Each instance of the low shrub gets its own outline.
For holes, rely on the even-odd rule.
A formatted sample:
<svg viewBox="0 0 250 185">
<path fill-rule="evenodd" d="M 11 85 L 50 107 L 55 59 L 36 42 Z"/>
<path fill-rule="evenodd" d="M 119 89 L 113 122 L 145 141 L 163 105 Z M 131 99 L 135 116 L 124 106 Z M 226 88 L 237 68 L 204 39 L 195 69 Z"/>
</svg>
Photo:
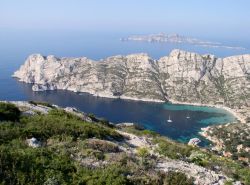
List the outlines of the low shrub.
<svg viewBox="0 0 250 185">
<path fill-rule="evenodd" d="M 6 103 L 0 102 L 0 121 L 18 121 L 20 117 L 21 112 L 20 111 L 15 105 L 10 103 Z"/>
<path fill-rule="evenodd" d="M 194 163 L 201 166 L 206 166 L 208 163 L 208 155 L 199 151 L 193 151 L 189 157 L 189 160 Z"/>
<path fill-rule="evenodd" d="M 150 154 L 147 148 L 143 147 L 139 148 L 137 150 L 137 155 L 142 158 L 145 158 L 149 156 Z"/>
<path fill-rule="evenodd" d="M 173 159 L 180 159 L 189 157 L 192 151 L 196 149 L 190 146 L 179 143 L 174 142 L 165 138 L 157 138 L 154 140 L 155 144 L 158 144 L 158 148 L 155 150 L 158 152 L 162 155 L 166 156 Z"/>
<path fill-rule="evenodd" d="M 169 172 L 164 180 L 164 184 L 167 185 L 193 185 L 193 180 L 192 178 L 188 178 L 184 173 L 178 172 Z"/>
<path fill-rule="evenodd" d="M 112 152 L 115 153 L 120 151 L 118 146 L 115 144 L 107 141 L 96 139 L 90 139 L 86 142 L 87 146 L 87 147 L 107 153 L 107 152 L 110 153 Z"/>
</svg>

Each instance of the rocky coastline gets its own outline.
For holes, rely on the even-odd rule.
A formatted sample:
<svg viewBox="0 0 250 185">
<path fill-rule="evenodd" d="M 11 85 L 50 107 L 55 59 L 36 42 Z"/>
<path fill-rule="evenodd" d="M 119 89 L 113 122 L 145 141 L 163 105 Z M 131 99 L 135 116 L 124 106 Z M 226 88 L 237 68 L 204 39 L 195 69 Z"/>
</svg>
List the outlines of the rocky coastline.
<svg viewBox="0 0 250 185">
<path fill-rule="evenodd" d="M 20 81 L 33 84 L 32 91 L 39 91 L 52 90 L 59 89 L 77 92 L 85 92 L 96 96 L 108 98 L 116 98 L 140 101 L 159 102 L 169 102 L 179 104 L 185 104 L 203 106 L 210 106 L 218 108 L 222 108 L 230 112 L 241 122 L 246 122 L 247 118 L 250 117 L 249 112 L 250 102 L 249 98 L 250 94 L 250 55 L 242 55 L 223 58 L 218 58 L 209 54 L 205 55 L 179 50 L 173 50 L 169 55 L 156 60 L 152 59 L 146 54 L 135 54 L 124 56 L 115 56 L 109 57 L 98 62 L 85 57 L 79 58 L 58 58 L 51 55 L 46 57 L 39 54 L 30 55 L 24 64 L 12 75 Z"/>
</svg>

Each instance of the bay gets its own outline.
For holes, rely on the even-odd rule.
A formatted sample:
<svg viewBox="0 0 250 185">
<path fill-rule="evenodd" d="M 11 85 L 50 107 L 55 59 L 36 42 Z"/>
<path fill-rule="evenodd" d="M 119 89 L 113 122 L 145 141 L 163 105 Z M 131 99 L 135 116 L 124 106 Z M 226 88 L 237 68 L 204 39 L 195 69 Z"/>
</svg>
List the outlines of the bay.
<svg viewBox="0 0 250 185">
<path fill-rule="evenodd" d="M 0 36 L 0 72 L 0 100 L 26 100 L 45 101 L 65 107 L 70 106 L 75 107 L 87 113 L 92 113 L 99 117 L 107 119 L 114 123 L 125 122 L 134 122 L 142 125 L 147 129 L 152 130 L 181 142 L 187 142 L 190 138 L 199 137 L 198 133 L 202 127 L 214 124 L 220 124 L 235 121 L 235 119 L 230 113 L 220 109 L 208 107 L 202 107 L 183 105 L 176 105 L 160 103 L 145 102 L 95 97 L 91 95 L 83 93 L 79 94 L 72 92 L 59 90 L 55 91 L 37 92 L 32 92 L 31 85 L 19 82 L 11 76 L 24 62 L 28 55 L 35 53 L 40 53 L 44 55 L 52 54 L 61 57 L 76 57 L 85 56 L 97 60 L 114 55 L 124 55 L 134 53 L 148 53 L 151 57 L 156 59 L 169 54 L 171 50 L 176 48 L 200 53 L 200 54 L 211 53 L 219 57 L 249 53 L 249 49 L 245 50 L 234 50 L 222 48 L 207 48 L 184 44 L 185 45 L 162 43 L 126 42 L 121 42 L 119 39 L 129 33 L 95 33 L 73 32 L 40 32 L 10 31 L 2 30 Z M 227 41 L 228 44 L 249 48 L 249 42 Z M 204 146 L 208 144 L 205 140 L 201 138 Z M 172 123 L 166 121 L 171 115 Z M 188 115 L 191 119 L 186 119 Z"/>
</svg>

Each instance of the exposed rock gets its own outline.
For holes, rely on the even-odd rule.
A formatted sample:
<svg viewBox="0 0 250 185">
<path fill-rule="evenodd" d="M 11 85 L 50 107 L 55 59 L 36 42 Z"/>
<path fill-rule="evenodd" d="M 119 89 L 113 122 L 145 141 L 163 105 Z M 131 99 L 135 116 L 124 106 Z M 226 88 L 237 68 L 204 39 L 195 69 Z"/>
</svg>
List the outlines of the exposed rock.
<svg viewBox="0 0 250 185">
<path fill-rule="evenodd" d="M 143 136 L 140 137 L 133 134 L 120 131 L 118 131 L 119 133 L 125 137 L 127 141 L 126 141 L 129 146 L 129 150 L 126 150 L 121 147 L 121 149 L 122 149 L 127 152 L 136 153 L 137 149 L 142 147 L 148 149 L 150 154 L 158 156 L 161 159 L 157 161 L 156 165 L 156 169 L 158 170 L 167 172 L 172 171 L 177 171 L 185 173 L 188 177 L 192 177 L 195 179 L 194 184 L 201 185 L 223 185 L 226 180 L 228 180 L 228 177 L 218 172 L 213 171 L 197 165 L 192 163 L 188 163 L 180 160 L 175 160 L 167 158 L 164 157 L 157 153 L 155 149 L 156 146 L 153 144 L 151 139 Z"/>
<path fill-rule="evenodd" d="M 154 143 L 154 139 L 147 136 L 140 136 L 130 133 L 125 132 L 120 130 L 115 130 L 124 137 L 124 140 L 118 141 L 110 140 L 110 141 L 93 138 L 88 139 L 85 145 L 95 150 L 100 150 L 100 152 L 114 153 L 125 152 L 129 155 L 136 155 L 138 148 L 148 148 L 150 155 L 155 157 L 156 164 L 153 169 L 167 172 L 170 171 L 179 171 L 185 173 L 189 177 L 193 177 L 195 181 L 194 184 L 201 185 L 222 185 L 225 181 L 230 180 L 228 177 L 218 170 L 214 171 L 205 168 L 192 163 L 188 163 L 180 160 L 175 160 L 165 157 L 158 153 L 156 149 L 158 145 Z M 99 160 L 92 156 L 83 156 L 79 153 L 75 152 L 76 153 L 70 154 L 71 158 L 77 161 L 82 165 L 92 168 L 99 167 L 106 167 L 109 163 L 105 160 Z M 26 140 L 27 144 L 31 147 L 37 148 L 38 147 L 42 147 L 44 144 L 44 142 L 40 141 L 37 138 L 33 137 Z M 32 110 L 36 110 L 41 107 L 28 103 L 30 102 L 11 102 L 16 104 L 19 107 L 27 107 Z M 73 113 L 75 112 L 77 116 L 81 117 L 85 113 L 80 114 L 80 113 L 77 109 L 70 107 L 66 107 L 65 111 Z M 83 148 L 78 148 L 73 145 L 74 151 L 79 150 Z M 48 113 L 43 105 L 43 106 L 44 113 Z M 195 157 L 195 155 L 192 153 L 190 157 Z M 50 145 L 50 141 L 48 141 L 47 146 Z M 196 157 L 200 153 L 196 153 Z M 46 108 L 51 109 L 50 106 Z M 241 184 L 238 182 L 234 184 Z"/>
<path fill-rule="evenodd" d="M 55 90 L 56 88 L 52 85 L 47 84 L 45 85 L 39 84 L 35 84 L 32 86 L 32 90 L 35 91 L 40 91 L 51 90 Z"/>
<path fill-rule="evenodd" d="M 131 127 L 135 126 L 135 123 L 131 123 L 125 122 L 127 123 L 121 123 L 115 125 L 118 127 Z"/>
<path fill-rule="evenodd" d="M 239 181 L 237 181 L 232 184 L 234 185 L 244 185 Z"/>
<path fill-rule="evenodd" d="M 113 56 L 98 62 L 85 58 L 63 58 L 59 59 L 53 56 L 44 57 L 39 54 L 31 55 L 13 76 L 18 78 L 22 81 L 28 83 L 34 83 L 33 90 L 43 90 L 64 89 L 79 92 L 87 92 L 97 96 L 116 98 L 124 98 L 140 100 L 164 101 L 173 100 L 181 102 L 194 102 L 206 104 L 215 104 L 219 101 L 225 105 L 232 108 L 245 106 L 249 107 L 250 102 L 249 98 L 250 94 L 250 55 L 243 55 L 224 58 L 217 58 L 212 55 L 201 55 L 179 50 L 173 50 L 170 55 L 155 61 L 145 54 L 137 54 L 125 56 Z"/>
<path fill-rule="evenodd" d="M 117 144 L 114 143 L 109 141 L 97 139 L 88 139 L 86 143 L 87 146 L 93 149 L 98 150 L 105 153 L 105 152 L 108 153 L 106 152 L 113 153 L 111 152 L 116 153 L 120 151 L 120 150 Z"/>
<path fill-rule="evenodd" d="M 195 180 L 194 184 L 203 185 L 223 185 L 227 179 L 228 178 L 221 174 L 219 174 L 215 172 L 194 164 L 188 163 L 181 161 L 176 160 L 172 160 L 168 159 L 170 160 L 166 160 L 163 162 L 159 162 L 157 168 L 158 166 L 159 170 L 168 171 L 179 171 L 184 173 L 191 177 L 195 178 Z"/>
<path fill-rule="evenodd" d="M 26 140 L 28 145 L 29 146 L 35 148 L 41 147 L 42 146 L 42 142 L 33 137 L 31 138 Z"/>
<path fill-rule="evenodd" d="M 198 144 L 202 141 L 198 138 L 193 138 L 189 140 L 188 145 L 194 146 L 198 146 Z"/>
<path fill-rule="evenodd" d="M 26 110 L 22 112 L 23 114 L 28 115 L 33 115 L 37 112 L 44 114 L 46 114 L 53 108 L 45 106 L 37 104 L 38 105 L 35 105 L 26 101 L 11 101 L 10 103 L 14 104 L 18 107 L 21 108 L 25 108 Z M 56 105 L 55 107 L 57 107 Z"/>
<path fill-rule="evenodd" d="M 27 110 L 27 111 L 22 112 L 22 115 L 29 116 L 37 115 L 35 114 L 37 113 L 31 110 Z"/>
</svg>

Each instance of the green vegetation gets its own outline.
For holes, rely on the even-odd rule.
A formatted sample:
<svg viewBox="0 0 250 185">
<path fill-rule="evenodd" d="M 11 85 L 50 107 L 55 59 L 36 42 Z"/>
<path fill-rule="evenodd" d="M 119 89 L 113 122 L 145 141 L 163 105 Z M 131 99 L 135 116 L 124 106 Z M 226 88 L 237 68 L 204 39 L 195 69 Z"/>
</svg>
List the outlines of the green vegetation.
<svg viewBox="0 0 250 185">
<path fill-rule="evenodd" d="M 121 151 L 115 143 L 109 141 L 115 141 L 119 142 L 123 140 L 123 137 L 111 127 L 107 121 L 98 119 L 97 123 L 90 123 L 82 120 L 76 116 L 59 109 L 53 108 L 47 115 L 43 114 L 39 114 L 32 116 L 20 116 L 20 111 L 13 104 L 1 104 L 1 113 L 4 117 L 0 124 L 0 184 L 5 185 L 19 184 L 32 185 L 41 184 L 52 185 L 66 184 L 99 185 L 125 185 L 134 184 L 138 185 L 149 184 L 161 185 L 167 182 L 182 182 L 183 179 L 188 179 L 184 174 L 172 175 L 169 178 L 166 174 L 162 174 L 153 170 L 153 165 L 155 160 L 151 158 L 147 150 L 143 148 L 139 149 L 138 156 L 129 156 L 125 153 Z M 28 146 L 26 139 L 34 137 L 43 143 L 43 147 L 33 148 Z M 146 163 L 142 163 L 138 158 L 147 158 Z M 106 165 L 98 165 L 104 161 L 106 161 Z M 146 135 L 151 133 L 145 130 Z"/>
<path fill-rule="evenodd" d="M 189 160 L 194 163 L 201 166 L 207 166 L 208 160 L 209 160 L 209 156 L 205 153 L 200 151 L 193 151 L 189 157 Z"/>
<path fill-rule="evenodd" d="M 54 108 L 47 114 L 39 114 L 31 116 L 20 116 L 20 111 L 14 105 L 6 103 L 0 103 L 1 114 L 0 131 L 0 184 L 6 185 L 9 184 L 59 184 L 114 185 L 133 184 L 140 185 L 147 184 L 164 185 L 169 184 L 173 185 L 177 184 L 188 185 L 193 183 L 193 179 L 180 172 L 171 172 L 165 173 L 155 170 L 156 162 L 155 156 L 150 155 L 149 148 L 138 148 L 136 154 L 130 155 L 120 150 L 119 145 L 122 143 L 126 145 L 123 138 L 108 121 L 95 118 L 98 121 L 91 123 L 84 121 L 75 115 L 68 113 L 63 110 Z M 179 159 L 199 165 L 212 170 L 218 170 L 235 180 L 239 180 L 248 185 L 250 184 L 250 172 L 249 167 L 245 164 L 236 160 L 219 156 L 205 150 L 172 141 L 153 132 L 132 126 L 122 128 L 122 130 L 133 133 L 139 136 L 143 136 L 150 137 L 157 146 L 156 150 L 159 154 L 174 159 Z M 34 148 L 28 146 L 26 139 L 34 137 L 43 143 L 42 147 Z"/>
<path fill-rule="evenodd" d="M 184 174 L 180 172 L 169 172 L 165 180 L 164 181 L 164 185 L 193 185 L 193 181 L 192 178 L 186 178 L 188 177 Z"/>
<path fill-rule="evenodd" d="M 111 152 L 115 153 L 120 151 L 118 146 L 115 144 L 107 141 L 96 139 L 90 139 L 92 140 L 88 140 L 86 143 L 87 146 L 92 149 L 101 151 L 102 152 Z"/>
<path fill-rule="evenodd" d="M 192 147 L 181 143 L 177 143 L 170 140 L 164 137 L 156 137 L 154 140 L 155 144 L 158 144 L 157 152 L 158 152 L 163 155 L 173 159 L 180 159 L 189 162 L 191 162 L 204 167 L 211 170 L 217 170 L 214 168 L 217 168 L 229 177 L 233 178 L 231 179 L 239 180 L 243 182 L 247 185 L 250 185 L 250 170 L 248 166 L 241 162 L 233 160 L 229 158 L 219 156 L 207 151 L 203 150 L 200 149 L 196 147 Z"/>
<path fill-rule="evenodd" d="M 14 105 L 9 103 L 4 103 L 0 102 L 0 121 L 18 121 L 20 116 L 20 112 L 18 108 Z"/>
<path fill-rule="evenodd" d="M 45 102 L 29 101 L 30 104 L 37 105 L 41 105 L 47 107 L 54 108 L 54 106 L 49 103 Z"/>
<path fill-rule="evenodd" d="M 238 124 L 222 125 L 219 127 L 212 127 L 212 132 L 210 135 L 224 141 L 224 151 L 229 152 L 232 154 L 232 159 L 236 159 L 235 160 L 244 158 L 246 160 L 242 162 L 244 162 L 250 164 L 250 154 L 247 150 L 247 148 L 250 148 L 250 139 L 249 134 L 250 136 L 250 131 L 247 125 L 243 123 L 236 123 Z"/>
<path fill-rule="evenodd" d="M 190 146 L 180 143 L 175 142 L 170 139 L 161 136 L 150 131 L 138 129 L 134 127 L 126 127 L 122 130 L 141 136 L 145 135 L 153 138 L 153 142 L 158 145 L 155 151 L 164 156 L 168 157 L 172 159 L 179 159 L 184 161 L 193 163 L 211 170 L 217 170 L 216 167 L 222 172 L 233 179 L 243 181 L 246 185 L 250 185 L 250 179 L 249 181 L 250 174 L 250 170 L 248 166 L 242 162 L 231 159 L 224 157 L 219 156 L 214 153 L 195 147 Z M 249 141 L 246 138 L 245 141 L 241 141 L 245 144 Z M 236 138 L 242 136 L 243 134 L 240 136 L 236 136 Z M 232 129 L 231 131 L 236 130 Z"/>
<path fill-rule="evenodd" d="M 158 137 L 153 141 L 157 144 L 158 144 L 157 152 L 158 152 L 162 155 L 166 156 L 173 159 L 184 159 L 190 156 L 192 150 L 198 150 L 195 148 L 194 147 L 179 143 L 178 144 L 175 142 L 168 139 L 164 137 Z"/>
<path fill-rule="evenodd" d="M 109 122 L 109 121 L 104 118 L 97 118 L 94 114 L 90 113 L 89 115 L 88 113 L 88 116 L 92 121 L 101 123 L 102 124 L 111 128 L 114 128 L 114 125 Z"/>
<path fill-rule="evenodd" d="M 44 139 L 48 139 L 49 137 L 56 136 L 63 138 L 65 136 L 72 136 L 74 141 L 78 139 L 84 139 L 94 137 L 101 139 L 104 139 L 108 137 L 115 139 L 122 138 L 119 134 L 113 130 L 107 127 L 100 125 L 84 122 L 79 118 L 62 110 L 56 109 L 52 109 L 48 115 L 39 115 L 25 118 L 21 119 L 21 123 L 25 125 L 24 131 L 23 133 L 25 137 L 36 137 Z"/>
<path fill-rule="evenodd" d="M 149 156 L 149 152 L 147 148 L 138 148 L 137 153 L 139 157 L 145 158 Z"/>
<path fill-rule="evenodd" d="M 145 166 L 147 165 L 147 159 L 150 155 L 150 154 L 147 148 L 141 147 L 143 148 L 138 148 L 137 150 L 137 154 L 141 159 L 141 164 Z"/>
<path fill-rule="evenodd" d="M 155 137 L 160 135 L 155 132 L 150 130 L 143 129 L 140 125 L 134 124 L 133 126 L 129 126 L 122 128 L 123 131 L 134 134 L 140 136 L 144 136 Z"/>
</svg>

